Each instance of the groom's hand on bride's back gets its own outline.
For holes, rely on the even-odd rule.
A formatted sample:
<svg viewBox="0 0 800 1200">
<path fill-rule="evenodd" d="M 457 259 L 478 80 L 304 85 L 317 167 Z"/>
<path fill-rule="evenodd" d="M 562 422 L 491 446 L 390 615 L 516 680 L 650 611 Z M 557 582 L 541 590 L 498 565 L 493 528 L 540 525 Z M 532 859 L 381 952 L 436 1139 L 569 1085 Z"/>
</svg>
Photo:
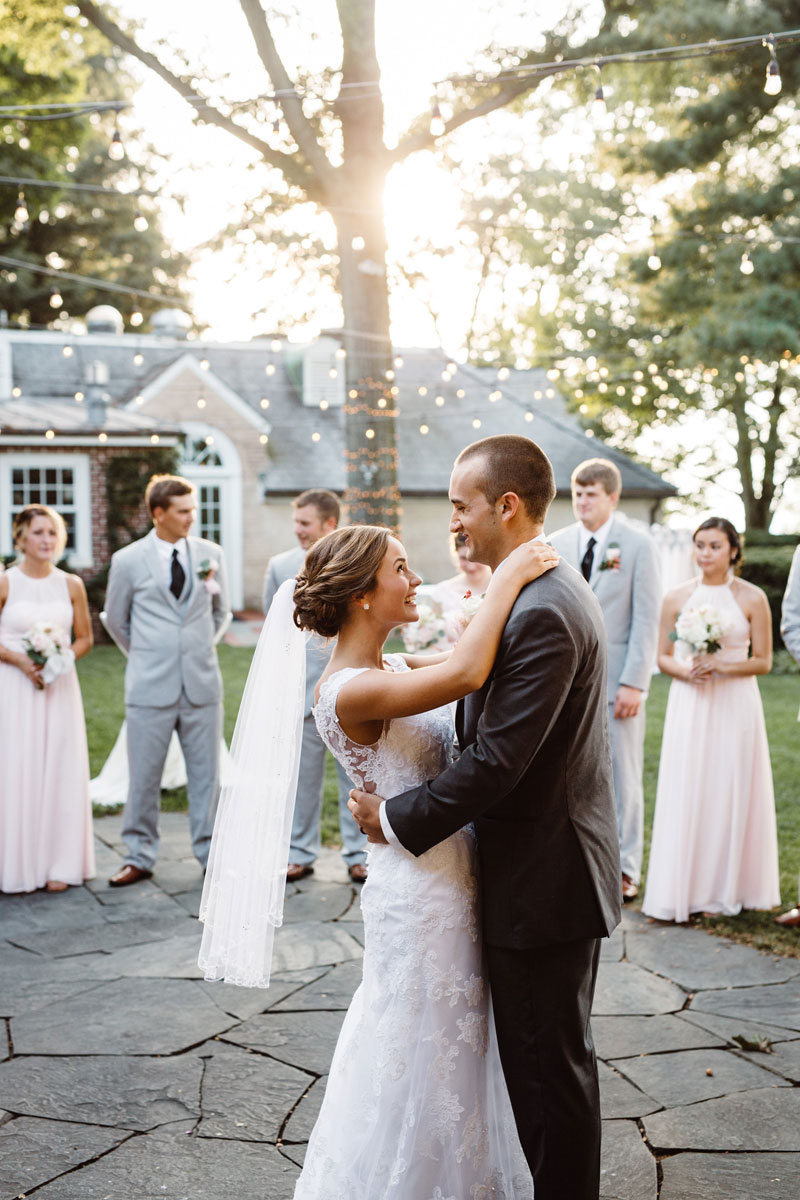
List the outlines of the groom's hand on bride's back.
<svg viewBox="0 0 800 1200">
<path fill-rule="evenodd" d="M 369 842 L 380 843 L 386 843 L 380 820 L 380 806 L 384 799 L 374 793 L 353 789 L 350 793 L 348 807 L 354 819 L 363 833 L 367 835 Z"/>
</svg>

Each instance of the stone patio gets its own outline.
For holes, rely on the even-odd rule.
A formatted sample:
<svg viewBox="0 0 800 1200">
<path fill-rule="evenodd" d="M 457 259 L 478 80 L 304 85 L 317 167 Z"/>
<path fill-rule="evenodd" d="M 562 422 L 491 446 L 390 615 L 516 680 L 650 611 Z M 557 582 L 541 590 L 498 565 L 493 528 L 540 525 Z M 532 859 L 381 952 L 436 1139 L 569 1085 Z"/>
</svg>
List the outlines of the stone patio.
<svg viewBox="0 0 800 1200">
<path fill-rule="evenodd" d="M 47 1200 L 290 1200 L 320 1100 L 342 1016 L 359 978 L 363 938 L 357 890 L 347 882 L 339 854 L 325 851 L 312 878 L 288 889 L 285 925 L 277 932 L 275 978 L 268 992 L 204 983 L 196 967 L 201 873 L 189 854 L 187 818 L 165 813 L 160 859 L 153 879 L 130 889 L 109 890 L 106 880 L 121 861 L 118 816 L 97 820 L 98 877 L 62 895 L 0 896 L 0 1191 L 0 1200 L 34 1196 Z M 623 925 L 603 948 L 593 1024 L 599 1058 L 604 1130 L 602 1200 L 788 1200 L 800 1195 L 800 959 L 777 959 L 690 928 L 651 925 L 637 913 L 626 912 Z"/>
</svg>

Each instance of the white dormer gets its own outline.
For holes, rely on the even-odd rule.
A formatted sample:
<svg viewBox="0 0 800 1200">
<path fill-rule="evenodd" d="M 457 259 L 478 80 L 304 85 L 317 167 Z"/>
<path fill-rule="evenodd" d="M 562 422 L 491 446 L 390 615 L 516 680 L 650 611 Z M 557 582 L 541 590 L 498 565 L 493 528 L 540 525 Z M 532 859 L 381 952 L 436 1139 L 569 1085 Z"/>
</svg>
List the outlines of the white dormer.
<svg viewBox="0 0 800 1200">
<path fill-rule="evenodd" d="M 346 392 L 345 369 L 345 359 L 336 356 L 340 346 L 339 340 L 324 335 L 303 349 L 302 354 L 302 386 L 301 393 L 304 406 L 318 408 L 323 404 L 327 407 L 340 407 L 344 404 Z"/>
</svg>

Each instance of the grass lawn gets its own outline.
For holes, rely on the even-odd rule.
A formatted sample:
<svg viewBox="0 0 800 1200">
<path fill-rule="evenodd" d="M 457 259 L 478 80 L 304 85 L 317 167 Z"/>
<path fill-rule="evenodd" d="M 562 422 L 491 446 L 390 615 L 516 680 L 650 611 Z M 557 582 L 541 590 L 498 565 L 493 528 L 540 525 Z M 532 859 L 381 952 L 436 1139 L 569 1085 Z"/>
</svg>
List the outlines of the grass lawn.
<svg viewBox="0 0 800 1200">
<path fill-rule="evenodd" d="M 800 867 L 800 730 L 796 717 L 800 700 L 800 679 L 795 674 L 764 677 L 758 680 L 765 711 L 775 786 L 783 904 L 786 908 L 797 902 L 798 874 Z M 115 740 L 124 716 L 123 686 L 124 658 L 114 646 L 98 646 L 78 664 L 87 724 L 91 770 L 97 775 Z M 770 913 L 746 912 L 735 918 L 694 918 L 691 923 L 777 953 L 800 956 L 800 931 L 784 930 L 775 925 Z M 647 712 L 648 719 L 645 752 L 645 871 L 649 849 L 661 739 L 669 680 L 659 675 L 653 681 Z M 250 649 L 222 645 L 218 651 L 225 689 L 225 738 L 230 741 L 252 654 Z M 339 845 L 337 783 L 333 760 L 328 756 L 322 822 L 322 841 L 327 845 Z M 185 788 L 162 794 L 162 807 L 166 810 L 183 810 L 186 806 Z M 98 816 L 108 810 L 96 810 Z"/>
</svg>

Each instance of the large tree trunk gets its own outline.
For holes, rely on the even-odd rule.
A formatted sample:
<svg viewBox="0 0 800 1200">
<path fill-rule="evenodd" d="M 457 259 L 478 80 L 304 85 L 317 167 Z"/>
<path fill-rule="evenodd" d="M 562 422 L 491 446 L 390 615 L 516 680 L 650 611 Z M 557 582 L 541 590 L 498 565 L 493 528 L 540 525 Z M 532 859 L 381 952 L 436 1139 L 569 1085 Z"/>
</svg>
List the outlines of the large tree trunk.
<svg viewBox="0 0 800 1200">
<path fill-rule="evenodd" d="M 400 498 L 398 487 L 392 385 L 386 374 L 392 367 L 386 263 L 387 247 L 383 211 L 385 181 L 389 163 L 383 139 L 383 104 L 379 87 L 358 86 L 364 79 L 378 82 L 380 75 L 374 37 L 374 0 L 337 0 L 343 43 L 341 103 L 337 106 L 342 128 L 344 162 L 331 205 L 338 232 L 341 294 L 344 314 L 347 388 L 346 425 L 346 501 L 350 522 L 387 525 L 399 532 Z"/>
<path fill-rule="evenodd" d="M 743 387 L 739 385 L 732 395 L 730 405 L 736 425 L 737 439 L 736 443 L 737 463 L 742 486 L 742 500 L 745 511 L 745 532 L 758 531 L 767 532 L 772 518 L 776 492 L 774 475 L 777 450 L 778 421 L 782 408 L 780 401 L 780 387 L 778 384 L 773 394 L 773 401 L 770 411 L 770 427 L 767 442 L 762 448 L 764 452 L 764 471 L 760 486 L 757 491 L 753 465 L 753 450 L 755 445 L 761 445 L 750 436 L 754 427 L 746 412 L 747 395 Z"/>
</svg>

